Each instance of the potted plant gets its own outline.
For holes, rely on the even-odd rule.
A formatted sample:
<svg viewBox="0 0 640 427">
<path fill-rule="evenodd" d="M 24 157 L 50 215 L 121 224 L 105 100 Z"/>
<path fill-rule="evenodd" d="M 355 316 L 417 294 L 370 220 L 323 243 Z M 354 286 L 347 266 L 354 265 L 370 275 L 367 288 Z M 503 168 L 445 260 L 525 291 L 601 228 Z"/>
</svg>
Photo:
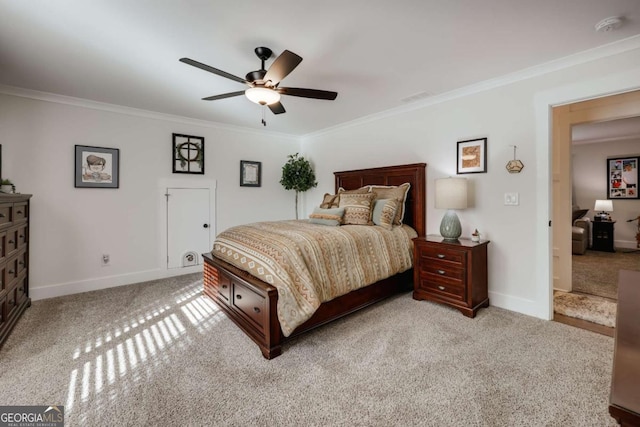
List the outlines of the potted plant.
<svg viewBox="0 0 640 427">
<path fill-rule="evenodd" d="M 287 156 L 289 159 L 282 168 L 282 177 L 280 182 L 286 190 L 295 190 L 295 203 L 296 219 L 298 219 L 298 193 L 306 191 L 318 185 L 315 179 L 315 174 L 308 160 L 297 154 Z"/>
<path fill-rule="evenodd" d="M 3 179 L 1 180 L 0 181 L 0 192 L 7 193 L 15 193 L 15 185 L 8 179 Z"/>
</svg>

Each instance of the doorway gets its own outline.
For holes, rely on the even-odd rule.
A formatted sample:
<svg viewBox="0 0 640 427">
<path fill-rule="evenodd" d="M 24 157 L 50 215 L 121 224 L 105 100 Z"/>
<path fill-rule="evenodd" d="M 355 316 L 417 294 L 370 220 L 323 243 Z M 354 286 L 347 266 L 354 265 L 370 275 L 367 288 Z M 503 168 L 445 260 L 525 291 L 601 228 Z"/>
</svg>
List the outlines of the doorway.
<svg viewBox="0 0 640 427">
<path fill-rule="evenodd" d="M 640 116 L 640 91 L 634 91 L 570 104 L 553 107 L 552 113 L 553 117 L 552 170 L 552 198 L 553 204 L 552 215 L 554 227 L 552 232 L 553 246 L 553 290 L 568 293 L 572 291 L 572 273 L 573 267 L 571 246 L 572 242 L 571 230 L 572 204 L 571 186 L 572 182 L 571 159 L 571 130 L 573 126 L 581 124 L 603 122 Z"/>
</svg>

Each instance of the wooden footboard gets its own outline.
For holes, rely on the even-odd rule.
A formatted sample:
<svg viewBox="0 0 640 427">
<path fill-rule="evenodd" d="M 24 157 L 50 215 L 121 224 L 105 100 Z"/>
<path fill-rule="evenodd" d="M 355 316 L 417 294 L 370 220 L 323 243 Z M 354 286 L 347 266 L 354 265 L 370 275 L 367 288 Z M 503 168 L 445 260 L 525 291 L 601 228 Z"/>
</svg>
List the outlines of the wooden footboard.
<svg viewBox="0 0 640 427">
<path fill-rule="evenodd" d="M 281 354 L 283 342 L 300 334 L 366 307 L 400 292 L 412 290 L 412 270 L 394 276 L 322 304 L 311 318 L 297 328 L 289 337 L 285 337 L 281 331 L 277 315 L 277 289 L 241 270 L 209 254 L 202 254 L 205 260 L 204 271 L 204 294 L 213 299 L 229 318 L 247 334 L 259 347 L 264 357 L 271 359 Z"/>
</svg>

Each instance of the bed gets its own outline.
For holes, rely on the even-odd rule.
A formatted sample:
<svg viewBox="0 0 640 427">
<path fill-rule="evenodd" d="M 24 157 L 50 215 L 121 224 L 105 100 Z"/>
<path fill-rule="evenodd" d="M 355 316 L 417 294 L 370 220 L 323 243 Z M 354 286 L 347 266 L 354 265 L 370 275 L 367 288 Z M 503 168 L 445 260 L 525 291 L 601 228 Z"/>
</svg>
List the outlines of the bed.
<svg viewBox="0 0 640 427">
<path fill-rule="evenodd" d="M 305 332 L 368 306 L 403 291 L 411 290 L 412 280 L 412 269 L 403 272 L 358 289 L 321 304 L 309 318 L 285 336 L 278 317 L 278 290 L 272 285 L 220 258 L 213 252 L 204 254 L 204 294 L 213 300 L 228 317 L 249 337 L 258 345 L 264 357 L 271 359 L 281 354 L 283 343 Z M 426 223 L 426 188 L 425 181 L 426 163 L 413 164 L 347 171 L 335 173 L 335 189 L 355 190 L 367 185 L 396 186 L 406 183 L 410 184 L 405 206 L 403 223 L 413 228 L 418 236 L 424 236 Z"/>
</svg>

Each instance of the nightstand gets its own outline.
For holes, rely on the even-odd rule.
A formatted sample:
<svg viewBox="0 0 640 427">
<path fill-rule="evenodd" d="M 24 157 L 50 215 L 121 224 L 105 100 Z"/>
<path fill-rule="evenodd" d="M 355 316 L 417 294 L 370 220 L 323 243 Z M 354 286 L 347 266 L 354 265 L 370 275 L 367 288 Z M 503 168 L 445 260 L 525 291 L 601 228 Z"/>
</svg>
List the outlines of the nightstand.
<svg viewBox="0 0 640 427">
<path fill-rule="evenodd" d="M 614 245 L 614 227 L 615 221 L 593 221 L 593 232 L 592 249 L 598 251 L 615 252 Z"/>
<path fill-rule="evenodd" d="M 414 245 L 414 287 L 413 298 L 417 300 L 429 300 L 445 304 L 455 308 L 462 312 L 465 316 L 473 318 L 481 307 L 489 307 L 487 269 L 487 248 L 489 241 L 473 242 L 467 239 L 462 239 L 452 242 L 446 241 L 440 236 L 427 236 L 413 239 Z"/>
</svg>

